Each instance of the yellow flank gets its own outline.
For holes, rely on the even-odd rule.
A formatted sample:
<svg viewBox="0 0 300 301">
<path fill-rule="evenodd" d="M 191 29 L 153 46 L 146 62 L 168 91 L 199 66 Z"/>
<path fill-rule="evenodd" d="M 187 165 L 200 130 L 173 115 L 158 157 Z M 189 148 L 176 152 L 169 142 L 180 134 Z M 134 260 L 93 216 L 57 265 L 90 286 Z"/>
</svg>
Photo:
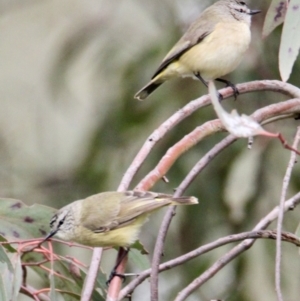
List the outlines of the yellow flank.
<svg viewBox="0 0 300 301">
<path fill-rule="evenodd" d="M 126 226 L 105 232 L 100 233 L 96 233 L 87 228 L 83 227 L 77 227 L 73 237 L 69 237 L 68 240 L 80 243 L 81 244 L 90 246 L 95 247 L 112 247 L 110 246 L 118 247 L 122 246 L 123 247 L 127 247 L 134 243 L 138 238 L 142 226 L 146 220 L 148 215 L 144 213 L 144 215 L 137 218 L 130 224 Z"/>
</svg>

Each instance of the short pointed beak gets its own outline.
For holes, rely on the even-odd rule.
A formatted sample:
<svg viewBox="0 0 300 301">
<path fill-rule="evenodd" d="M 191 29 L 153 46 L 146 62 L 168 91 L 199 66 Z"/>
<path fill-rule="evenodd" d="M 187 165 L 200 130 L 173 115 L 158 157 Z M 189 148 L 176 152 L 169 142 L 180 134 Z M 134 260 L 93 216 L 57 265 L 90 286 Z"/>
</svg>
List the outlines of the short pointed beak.
<svg viewBox="0 0 300 301">
<path fill-rule="evenodd" d="M 261 12 L 261 10 L 250 10 L 249 15 L 253 15 L 257 14 Z"/>
<path fill-rule="evenodd" d="M 42 242 L 42 243 L 46 241 L 50 238 L 54 236 L 55 235 L 57 231 L 56 230 L 52 230 L 44 239 Z"/>
</svg>

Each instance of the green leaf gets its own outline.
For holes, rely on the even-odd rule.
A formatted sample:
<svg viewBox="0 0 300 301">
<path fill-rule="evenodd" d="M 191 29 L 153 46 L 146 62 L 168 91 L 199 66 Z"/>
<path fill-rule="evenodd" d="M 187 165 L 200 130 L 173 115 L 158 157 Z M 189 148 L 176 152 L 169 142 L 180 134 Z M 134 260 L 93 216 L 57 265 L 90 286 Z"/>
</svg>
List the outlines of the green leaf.
<svg viewBox="0 0 300 301">
<path fill-rule="evenodd" d="M 12 282 L 13 284 L 12 300 L 14 301 L 17 300 L 19 294 L 20 288 L 22 284 L 22 272 L 21 259 L 18 253 L 13 255 L 14 273 L 14 278 Z"/>
<path fill-rule="evenodd" d="M 139 268 L 137 269 L 144 270 L 150 268 L 150 262 L 148 256 L 144 254 L 144 255 L 140 253 L 141 252 L 135 249 L 130 249 L 129 254 L 129 261 L 134 265 Z"/>
<path fill-rule="evenodd" d="M 92 297 L 92 300 L 95 301 L 104 301 L 106 296 L 108 287 L 106 283 L 107 279 L 107 275 L 100 269 L 98 272 L 97 278 L 96 280 L 96 284 L 98 288 L 98 290 L 94 290 Z M 97 291 L 100 290 L 100 292 Z"/>
<path fill-rule="evenodd" d="M 55 290 L 55 280 L 54 273 L 52 272 L 50 272 L 49 277 L 50 286 L 50 290 L 49 294 L 50 300 L 58 300 L 58 295 L 56 291 Z M 52 269 L 54 268 L 53 266 Z"/>
<path fill-rule="evenodd" d="M 2 244 L 2 247 L 8 251 L 8 252 L 13 253 L 17 252 L 17 250 L 9 244 L 7 243 L 6 244 Z M 0 245 L 2 241 L 3 242 L 7 242 L 7 239 L 6 239 L 2 236 L 0 234 Z"/>
<path fill-rule="evenodd" d="M 299 18 L 300 12 L 300 0 L 290 0 L 287 11 L 282 34 L 280 47 L 279 54 L 279 67 L 282 80 L 286 82 L 289 78 L 295 61 L 298 55 L 300 46 L 300 16 Z"/>
<path fill-rule="evenodd" d="M 262 34 L 264 39 L 265 38 L 278 26 L 283 23 L 286 14 L 287 8 L 287 1 L 285 0 L 273 0 L 271 3 L 265 18 Z"/>
<path fill-rule="evenodd" d="M 5 263 L 7 264 L 8 268 L 12 273 L 14 270 L 13 266 L 9 258 L 2 245 L 0 245 L 0 262 Z"/>
<path fill-rule="evenodd" d="M 52 216 L 56 210 L 52 208 L 36 204 L 31 206 L 26 205 L 21 201 L 12 199 L 8 199 L 0 198 L 0 235 L 6 238 L 8 241 L 13 240 L 36 238 L 45 236 L 49 231 L 49 222 Z"/>
<path fill-rule="evenodd" d="M 11 300 L 12 296 L 12 274 L 9 269 L 7 263 L 4 263 L 0 262 L 0 301 L 4 301 Z"/>
<path fill-rule="evenodd" d="M 130 246 L 130 249 L 134 249 L 139 250 L 141 254 L 149 254 L 149 253 L 142 243 L 141 243 L 138 239 L 135 243 Z"/>
<path fill-rule="evenodd" d="M 10 255 L 11 259 L 9 257 L 0 245 L 0 256 L 1 272 L 2 279 L 1 279 L 0 291 L 1 289 L 1 284 L 5 284 L 4 288 L 4 292 L 8 300 L 17 300 L 22 282 L 22 273 L 21 260 L 19 254 L 15 253 Z"/>
</svg>

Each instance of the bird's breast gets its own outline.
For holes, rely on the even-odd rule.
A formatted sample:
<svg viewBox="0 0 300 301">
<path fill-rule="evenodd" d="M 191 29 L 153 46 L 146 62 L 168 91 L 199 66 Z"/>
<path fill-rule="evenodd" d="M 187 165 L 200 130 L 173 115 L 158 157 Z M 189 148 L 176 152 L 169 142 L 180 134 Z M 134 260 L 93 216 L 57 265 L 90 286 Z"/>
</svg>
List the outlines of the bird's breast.
<svg viewBox="0 0 300 301">
<path fill-rule="evenodd" d="M 183 54 L 177 62 L 174 62 L 186 73 L 192 73 L 199 72 L 204 79 L 208 80 L 221 77 L 233 71 L 237 67 L 249 45 L 251 38 L 251 34 L 249 26 L 244 23 L 235 21 L 237 22 L 219 23 L 215 26 L 214 31 L 198 44 L 193 47 Z"/>
</svg>

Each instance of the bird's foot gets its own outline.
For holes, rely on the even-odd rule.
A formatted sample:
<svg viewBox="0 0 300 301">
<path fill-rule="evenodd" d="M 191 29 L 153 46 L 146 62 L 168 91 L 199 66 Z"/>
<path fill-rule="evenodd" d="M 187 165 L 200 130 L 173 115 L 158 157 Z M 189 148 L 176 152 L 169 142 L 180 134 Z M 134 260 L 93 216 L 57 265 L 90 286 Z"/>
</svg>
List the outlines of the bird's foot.
<svg viewBox="0 0 300 301">
<path fill-rule="evenodd" d="M 110 273 L 109 279 L 106 281 L 106 285 L 109 286 L 111 281 L 112 281 L 113 278 L 117 276 L 118 278 L 119 276 L 122 280 L 122 282 L 124 282 L 126 278 L 127 277 L 123 274 L 121 274 L 117 273 L 115 269 Z"/>
<path fill-rule="evenodd" d="M 226 84 L 226 87 L 231 87 L 233 91 L 234 99 L 236 100 L 238 95 L 240 94 L 237 88 L 234 84 L 229 81 L 228 81 L 224 79 L 218 78 L 215 80 Z M 220 96 L 219 99 L 220 101 Z"/>
</svg>

